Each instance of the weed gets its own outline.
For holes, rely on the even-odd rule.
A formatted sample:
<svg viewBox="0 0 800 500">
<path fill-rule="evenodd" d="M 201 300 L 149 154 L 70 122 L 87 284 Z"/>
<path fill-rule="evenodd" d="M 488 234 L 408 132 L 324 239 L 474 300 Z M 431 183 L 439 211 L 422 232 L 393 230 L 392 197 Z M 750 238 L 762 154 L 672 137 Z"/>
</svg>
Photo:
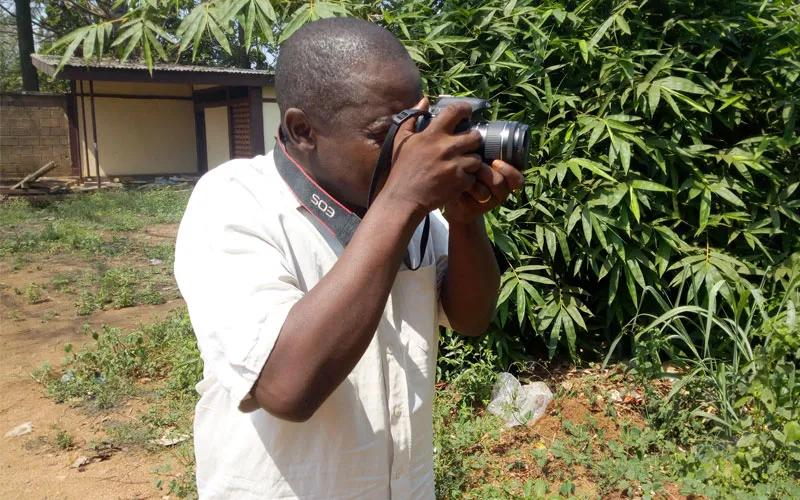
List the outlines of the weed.
<svg viewBox="0 0 800 500">
<path fill-rule="evenodd" d="M 43 293 L 44 287 L 39 285 L 35 283 L 30 283 L 26 288 L 24 294 L 26 299 L 29 304 L 35 304 L 43 301 Z"/>
<path fill-rule="evenodd" d="M 135 445 L 150 449 L 154 449 L 154 445 L 150 441 L 157 437 L 157 431 L 153 427 L 144 425 L 138 422 L 125 421 L 127 422 L 111 421 L 106 423 L 104 429 L 110 441 L 114 444 L 120 446 L 126 446 Z"/>
<path fill-rule="evenodd" d="M 56 432 L 55 439 L 56 444 L 59 449 L 64 450 L 71 449 L 75 444 L 73 435 L 68 431 L 60 427 L 61 426 L 54 425 L 53 428 Z"/>
<path fill-rule="evenodd" d="M 41 316 L 40 321 L 43 324 L 48 322 L 59 314 L 55 311 L 47 311 Z"/>
</svg>

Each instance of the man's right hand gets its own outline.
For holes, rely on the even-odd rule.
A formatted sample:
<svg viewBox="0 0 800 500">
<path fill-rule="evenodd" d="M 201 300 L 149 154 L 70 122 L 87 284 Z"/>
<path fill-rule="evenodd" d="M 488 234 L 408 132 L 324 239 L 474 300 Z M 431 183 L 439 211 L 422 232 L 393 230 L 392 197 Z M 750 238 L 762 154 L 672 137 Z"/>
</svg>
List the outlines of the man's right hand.
<svg viewBox="0 0 800 500">
<path fill-rule="evenodd" d="M 457 103 L 447 107 L 420 133 L 414 133 L 415 119 L 409 119 L 399 129 L 395 138 L 394 151 L 394 161 L 388 178 L 378 197 L 410 204 L 419 214 L 426 214 L 445 205 L 470 189 L 476 181 L 476 174 L 482 167 L 481 157 L 475 153 L 481 144 L 481 135 L 473 130 L 463 133 L 453 134 L 457 124 L 471 116 L 472 110 L 467 103 Z M 428 101 L 424 97 L 414 108 L 428 110 Z"/>
</svg>

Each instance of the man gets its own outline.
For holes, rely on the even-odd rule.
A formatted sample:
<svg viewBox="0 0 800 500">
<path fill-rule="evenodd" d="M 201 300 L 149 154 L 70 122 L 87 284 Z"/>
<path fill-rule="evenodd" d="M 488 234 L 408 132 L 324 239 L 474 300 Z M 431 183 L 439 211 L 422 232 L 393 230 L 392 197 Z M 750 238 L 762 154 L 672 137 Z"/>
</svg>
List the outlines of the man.
<svg viewBox="0 0 800 500">
<path fill-rule="evenodd" d="M 380 499 L 433 498 L 432 405 L 439 323 L 469 335 L 480 335 L 492 318 L 500 276 L 481 216 L 523 185 L 523 175 L 505 162 L 486 166 L 475 153 L 481 139 L 477 132 L 452 134 L 457 123 L 471 114 L 468 106 L 450 106 L 421 133 L 413 133 L 413 118 L 396 135 L 393 164 L 367 212 L 371 176 L 393 115 L 412 107 L 425 108 L 419 72 L 398 40 L 377 25 L 349 18 L 316 21 L 298 30 L 281 48 L 276 69 L 276 94 L 282 117 L 279 143 L 271 153 L 248 160 L 233 160 L 204 175 L 194 191 L 181 224 L 176 247 L 175 275 L 189 310 L 205 365 L 194 422 L 198 488 L 201 498 L 269 498 Z M 346 249 L 304 206 L 276 170 L 275 162 L 291 162 L 345 208 L 363 217 Z M 421 255 L 422 222 L 428 212 L 431 216 L 430 239 Z M 420 268 L 413 271 L 403 264 L 406 253 Z"/>
</svg>

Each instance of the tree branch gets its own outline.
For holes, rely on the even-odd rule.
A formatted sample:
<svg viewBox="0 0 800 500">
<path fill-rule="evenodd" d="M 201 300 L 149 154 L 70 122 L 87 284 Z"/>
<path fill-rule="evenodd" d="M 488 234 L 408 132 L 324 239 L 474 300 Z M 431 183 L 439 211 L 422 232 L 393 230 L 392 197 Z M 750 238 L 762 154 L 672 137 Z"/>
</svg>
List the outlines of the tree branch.
<svg viewBox="0 0 800 500">
<path fill-rule="evenodd" d="M 32 19 L 32 24 L 33 24 L 43 29 L 53 32 L 55 31 L 53 28 L 45 23 L 40 22 L 35 20 L 36 19 Z M 0 8 L 8 14 L 16 19 L 16 15 L 7 9 L 4 5 L 0 4 Z"/>
</svg>

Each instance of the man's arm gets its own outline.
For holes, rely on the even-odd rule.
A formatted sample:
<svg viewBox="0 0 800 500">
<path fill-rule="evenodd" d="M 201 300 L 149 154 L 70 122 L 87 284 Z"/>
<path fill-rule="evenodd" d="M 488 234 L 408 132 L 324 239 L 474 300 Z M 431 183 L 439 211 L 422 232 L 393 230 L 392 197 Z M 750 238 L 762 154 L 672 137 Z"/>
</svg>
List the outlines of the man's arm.
<svg viewBox="0 0 800 500">
<path fill-rule="evenodd" d="M 500 280 L 499 269 L 485 229 L 483 214 L 494 208 L 504 201 L 512 191 L 520 189 L 524 183 L 524 175 L 509 164 L 496 159 L 491 166 L 485 165 L 476 173 L 477 181 L 470 191 L 445 207 L 445 217 L 449 220 L 448 269 L 444 279 L 441 298 L 444 311 L 452 328 L 461 333 L 474 336 L 482 334 L 491 322 L 495 308 Z"/>
<path fill-rule="evenodd" d="M 255 386 L 254 396 L 261 406 L 277 417 L 295 421 L 307 420 L 349 373 L 361 357 L 372 339 L 408 244 L 416 226 L 422 218 L 413 207 L 376 205 L 369 210 L 350 243 L 334 267 L 291 309 L 269 358 Z"/>
<path fill-rule="evenodd" d="M 482 165 L 479 159 L 464 154 L 477 148 L 481 139 L 478 133 L 452 135 L 457 123 L 471 114 L 470 106 L 450 106 L 425 131 L 414 135 L 410 120 L 401 131 L 409 138 L 404 142 L 399 131 L 397 143 L 403 144 L 385 185 L 362 221 L 345 251 L 329 272 L 291 308 L 273 348 L 251 392 L 260 406 L 277 417 L 293 421 L 307 421 L 351 371 L 367 348 L 376 330 L 401 262 L 413 233 L 425 214 L 459 196 L 475 183 L 475 175 Z"/>
<path fill-rule="evenodd" d="M 442 305 L 451 327 L 455 330 L 466 335 L 476 336 L 482 334 L 492 319 L 496 303 L 500 279 L 499 269 L 484 227 L 484 220 L 482 216 L 471 222 L 450 223 L 448 246 L 448 268 L 442 287 Z"/>
</svg>

